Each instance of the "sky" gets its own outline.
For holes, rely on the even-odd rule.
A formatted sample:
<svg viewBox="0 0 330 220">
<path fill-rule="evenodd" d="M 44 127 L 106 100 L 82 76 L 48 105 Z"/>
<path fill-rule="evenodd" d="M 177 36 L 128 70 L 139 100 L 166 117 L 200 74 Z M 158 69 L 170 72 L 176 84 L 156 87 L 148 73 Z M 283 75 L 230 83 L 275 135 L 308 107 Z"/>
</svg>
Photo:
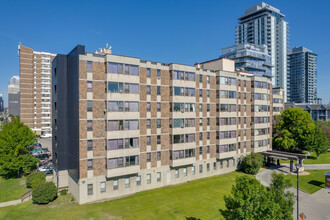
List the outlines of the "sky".
<svg viewBox="0 0 330 220">
<path fill-rule="evenodd" d="M 166 63 L 177 63 L 191 65 L 200 62 L 216 58 L 220 55 L 219 49 L 233 45 L 235 41 L 235 28 L 238 18 L 244 14 L 244 10 L 261 2 L 256 0 L 233 0 L 203 1 L 185 0 L 115 1 L 60 1 L 16 1 L 0 0 L 0 91 L 3 95 L 6 107 L 8 102 L 7 93 L 8 81 L 14 75 L 19 75 L 19 60 L 17 49 L 19 43 L 34 50 L 62 54 L 67 54 L 78 44 L 85 45 L 88 52 L 94 52 L 100 48 L 104 48 L 107 42 L 111 45 L 114 54 L 138 57 L 142 59 Z M 318 55 L 318 94 L 327 104 L 330 100 L 330 77 L 328 65 L 330 61 L 330 21 L 329 17 L 330 7 L 330 1 L 324 0 L 270 0 L 265 2 L 279 9 L 285 15 L 290 29 L 289 44 L 290 48 L 297 46 L 305 46 Z"/>
</svg>

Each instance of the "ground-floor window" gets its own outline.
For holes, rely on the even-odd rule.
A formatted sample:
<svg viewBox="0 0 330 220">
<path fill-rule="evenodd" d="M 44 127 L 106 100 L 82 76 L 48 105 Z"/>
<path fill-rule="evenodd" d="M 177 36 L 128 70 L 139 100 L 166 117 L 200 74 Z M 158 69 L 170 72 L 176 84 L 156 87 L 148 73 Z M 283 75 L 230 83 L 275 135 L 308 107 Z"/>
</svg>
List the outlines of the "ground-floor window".
<svg viewBox="0 0 330 220">
<path fill-rule="evenodd" d="M 147 184 L 150 184 L 151 182 L 151 174 L 147 174 Z"/>
<path fill-rule="evenodd" d="M 118 190 L 118 180 L 113 180 L 113 190 Z"/>
<path fill-rule="evenodd" d="M 93 184 L 88 184 L 87 187 L 87 191 L 88 195 L 93 195 Z"/>
<path fill-rule="evenodd" d="M 175 178 L 179 178 L 179 170 L 177 168 L 175 171 Z"/>
<path fill-rule="evenodd" d="M 210 165 L 211 164 L 207 163 L 207 171 L 210 171 Z"/>
<path fill-rule="evenodd" d="M 130 178 L 128 177 L 129 178 L 125 178 L 125 188 L 129 188 L 130 186 Z"/>
<path fill-rule="evenodd" d="M 136 185 L 139 186 L 141 185 L 141 176 L 140 175 L 136 177 Z"/>
<path fill-rule="evenodd" d="M 101 182 L 100 185 L 100 191 L 101 193 L 106 192 L 106 182 Z"/>
<path fill-rule="evenodd" d="M 187 168 L 183 168 L 183 176 L 187 176 Z"/>
<path fill-rule="evenodd" d="M 196 174 L 195 173 L 195 166 L 192 166 L 192 175 Z"/>
<path fill-rule="evenodd" d="M 161 172 L 157 172 L 157 182 L 160 182 L 161 180 Z"/>
<path fill-rule="evenodd" d="M 199 165 L 199 173 L 202 173 L 203 171 L 203 165 Z"/>
<path fill-rule="evenodd" d="M 215 171 L 217 167 L 216 166 L 216 162 L 214 162 L 213 164 L 213 168 Z"/>
</svg>

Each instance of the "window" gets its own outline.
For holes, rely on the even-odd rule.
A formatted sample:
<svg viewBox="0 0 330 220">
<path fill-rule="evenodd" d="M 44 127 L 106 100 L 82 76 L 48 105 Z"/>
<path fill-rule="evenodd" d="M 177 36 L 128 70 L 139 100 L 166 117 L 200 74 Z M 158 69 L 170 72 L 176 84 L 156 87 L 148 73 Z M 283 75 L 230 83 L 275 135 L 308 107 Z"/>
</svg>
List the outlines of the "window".
<svg viewBox="0 0 330 220">
<path fill-rule="evenodd" d="M 146 124 L 147 129 L 150 129 L 151 127 L 151 120 L 149 119 L 147 119 Z"/>
<path fill-rule="evenodd" d="M 203 139 L 203 133 L 200 132 L 199 135 L 199 140 L 202 141 Z"/>
<path fill-rule="evenodd" d="M 149 136 L 147 136 L 147 144 L 148 146 L 151 145 L 151 137 Z"/>
<path fill-rule="evenodd" d="M 87 92 L 92 92 L 93 91 L 92 88 L 92 82 L 91 81 L 87 81 Z"/>
<path fill-rule="evenodd" d="M 213 169 L 216 170 L 217 166 L 216 167 L 216 162 L 214 162 L 213 165 Z"/>
<path fill-rule="evenodd" d="M 246 87 L 246 80 L 244 80 L 244 81 L 243 84 L 244 82 L 244 87 Z"/>
<path fill-rule="evenodd" d="M 161 172 L 157 172 L 157 182 L 160 182 L 161 180 Z"/>
<path fill-rule="evenodd" d="M 161 87 L 159 86 L 157 86 L 157 95 L 161 95 Z"/>
<path fill-rule="evenodd" d="M 201 104 L 199 104 L 199 111 L 202 112 L 203 110 L 203 105 Z"/>
<path fill-rule="evenodd" d="M 207 152 L 209 155 L 210 151 L 210 146 L 207 146 Z"/>
<path fill-rule="evenodd" d="M 147 184 L 150 184 L 151 182 L 151 174 L 147 174 Z"/>
<path fill-rule="evenodd" d="M 87 72 L 93 72 L 93 66 L 92 63 L 93 65 L 92 61 L 87 61 Z"/>
<path fill-rule="evenodd" d="M 93 129 L 93 125 L 92 120 L 87 120 L 87 131 L 92 131 Z"/>
<path fill-rule="evenodd" d="M 210 169 L 210 163 L 207 163 L 207 170 L 209 173 Z"/>
<path fill-rule="evenodd" d="M 147 153 L 147 162 L 151 162 L 151 153 Z"/>
<path fill-rule="evenodd" d="M 108 150 L 126 149 L 134 148 L 138 148 L 139 146 L 139 139 L 137 136 L 136 138 L 132 138 L 118 139 L 109 139 L 108 142 Z"/>
<path fill-rule="evenodd" d="M 161 103 L 157 102 L 157 112 L 160 112 L 161 110 Z"/>
<path fill-rule="evenodd" d="M 87 169 L 89 170 L 93 170 L 93 160 L 92 159 L 88 159 L 87 162 Z"/>
<path fill-rule="evenodd" d="M 203 119 L 201 118 L 199 118 L 199 124 L 201 127 L 203 123 Z"/>
<path fill-rule="evenodd" d="M 150 78 L 151 76 L 151 72 L 150 68 L 147 68 L 147 78 Z"/>
<path fill-rule="evenodd" d="M 210 104 L 207 104 L 207 112 L 211 111 L 210 110 Z"/>
<path fill-rule="evenodd" d="M 116 158 L 112 158 L 108 159 L 107 168 L 108 169 L 113 169 L 120 168 L 124 167 L 135 166 L 139 165 L 139 156 L 135 155 L 131 156 L 128 156 Z"/>
<path fill-rule="evenodd" d="M 202 155 L 203 153 L 203 147 L 200 147 L 199 150 L 199 154 Z"/>
<path fill-rule="evenodd" d="M 147 112 L 150 112 L 151 110 L 151 103 L 149 102 L 146 103 L 146 107 L 147 109 L 146 108 Z"/>
<path fill-rule="evenodd" d="M 157 144 L 161 144 L 161 136 L 159 135 L 157 135 Z"/>
<path fill-rule="evenodd" d="M 161 159 L 161 152 L 159 152 L 161 151 L 157 152 L 157 161 L 160 161 Z"/>
<path fill-rule="evenodd" d="M 202 92 L 204 91 L 201 89 L 199 89 L 199 97 L 202 97 L 203 96 Z"/>
<path fill-rule="evenodd" d="M 175 171 L 175 178 L 179 178 L 179 170 L 177 168 Z"/>
<path fill-rule="evenodd" d="M 161 75 L 161 70 L 159 69 L 157 69 L 157 78 L 160 79 Z"/>
<path fill-rule="evenodd" d="M 150 95 L 151 93 L 151 86 L 149 85 L 147 85 L 147 95 Z"/>
<path fill-rule="evenodd" d="M 187 168 L 183 168 L 183 176 L 187 176 Z"/>
<path fill-rule="evenodd" d="M 111 93 L 124 93 L 139 94 L 139 84 L 132 83 L 112 82 L 108 82 L 108 92 Z"/>
<path fill-rule="evenodd" d="M 192 166 L 192 175 L 196 174 L 195 173 L 195 166 Z"/>
<path fill-rule="evenodd" d="M 89 195 L 93 195 L 93 184 L 88 184 L 87 187 L 87 194 Z"/>
<path fill-rule="evenodd" d="M 207 118 L 207 126 L 211 125 L 210 124 L 210 118 Z"/>
<path fill-rule="evenodd" d="M 207 140 L 211 139 L 210 138 L 210 132 L 207 132 Z"/>
<path fill-rule="evenodd" d="M 200 73 L 199 78 L 200 83 L 204 82 L 203 81 L 203 75 L 201 74 Z"/>
<path fill-rule="evenodd" d="M 203 165 L 199 165 L 199 173 L 202 173 L 203 171 Z"/>
<path fill-rule="evenodd" d="M 129 188 L 130 186 L 130 178 L 128 177 L 129 178 L 125 178 L 125 188 Z"/>
<path fill-rule="evenodd" d="M 93 141 L 91 140 L 87 140 L 87 151 L 92 151 L 93 149 Z"/>
<path fill-rule="evenodd" d="M 141 185 L 141 177 L 139 174 L 136 178 L 136 185 L 139 186 Z"/>
<path fill-rule="evenodd" d="M 223 161 L 220 161 L 220 169 L 224 168 L 223 167 Z"/>
<path fill-rule="evenodd" d="M 101 182 L 100 185 L 100 192 L 102 193 L 106 192 L 106 182 Z"/>
<path fill-rule="evenodd" d="M 211 76 L 207 75 L 207 82 L 209 85 L 210 81 L 210 77 Z"/>
<path fill-rule="evenodd" d="M 113 190 L 118 190 L 118 180 L 113 180 Z"/>
<path fill-rule="evenodd" d="M 89 100 L 87 102 L 87 110 L 88 112 L 92 112 L 93 110 L 93 101 Z"/>
<path fill-rule="evenodd" d="M 161 128 L 161 119 L 157 119 L 157 128 Z"/>
</svg>

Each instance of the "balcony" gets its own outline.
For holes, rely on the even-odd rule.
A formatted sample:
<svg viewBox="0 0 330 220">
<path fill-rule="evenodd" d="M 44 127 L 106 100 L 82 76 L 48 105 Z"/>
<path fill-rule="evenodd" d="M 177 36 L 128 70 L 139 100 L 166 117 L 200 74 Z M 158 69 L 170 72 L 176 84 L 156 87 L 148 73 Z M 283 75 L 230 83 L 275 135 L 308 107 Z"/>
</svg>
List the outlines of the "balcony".
<svg viewBox="0 0 330 220">
<path fill-rule="evenodd" d="M 252 147 L 252 152 L 257 153 L 269 150 L 268 146 L 263 146 L 265 147 L 255 147 L 257 148 Z"/>
<path fill-rule="evenodd" d="M 123 168 L 108 169 L 107 172 L 107 178 L 110 178 L 120 176 L 128 175 L 138 173 L 140 170 L 140 165 L 134 165 L 136 166 L 121 167 Z"/>
<path fill-rule="evenodd" d="M 178 159 L 174 160 L 170 160 L 170 166 L 172 167 L 176 167 L 183 166 L 195 163 L 196 161 L 196 157 L 189 157 L 191 158 Z"/>
<path fill-rule="evenodd" d="M 235 151 L 233 151 L 218 153 L 216 155 L 217 159 L 220 159 L 231 158 L 237 155 L 236 149 Z"/>
</svg>

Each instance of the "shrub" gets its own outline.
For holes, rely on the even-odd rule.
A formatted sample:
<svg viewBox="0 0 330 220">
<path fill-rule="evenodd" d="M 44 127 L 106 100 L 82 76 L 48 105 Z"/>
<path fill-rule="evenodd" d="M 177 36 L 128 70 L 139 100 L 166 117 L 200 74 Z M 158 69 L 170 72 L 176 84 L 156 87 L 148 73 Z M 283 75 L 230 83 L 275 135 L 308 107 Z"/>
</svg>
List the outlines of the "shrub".
<svg viewBox="0 0 330 220">
<path fill-rule="evenodd" d="M 46 182 L 38 184 L 33 190 L 32 193 L 32 199 L 34 204 L 47 204 L 52 201 L 57 197 L 57 188 L 53 182 Z"/>
<path fill-rule="evenodd" d="M 33 188 L 40 183 L 42 183 L 46 181 L 46 174 L 38 172 L 33 172 L 35 173 L 32 173 L 27 176 L 26 183 L 27 188 Z"/>
<path fill-rule="evenodd" d="M 242 163 L 242 169 L 245 173 L 254 175 L 257 174 L 263 163 L 264 157 L 263 155 L 255 153 L 252 153 L 243 158 Z"/>
<path fill-rule="evenodd" d="M 64 195 L 62 196 L 67 195 L 67 189 L 64 189 L 60 191 L 60 195 Z"/>
</svg>

